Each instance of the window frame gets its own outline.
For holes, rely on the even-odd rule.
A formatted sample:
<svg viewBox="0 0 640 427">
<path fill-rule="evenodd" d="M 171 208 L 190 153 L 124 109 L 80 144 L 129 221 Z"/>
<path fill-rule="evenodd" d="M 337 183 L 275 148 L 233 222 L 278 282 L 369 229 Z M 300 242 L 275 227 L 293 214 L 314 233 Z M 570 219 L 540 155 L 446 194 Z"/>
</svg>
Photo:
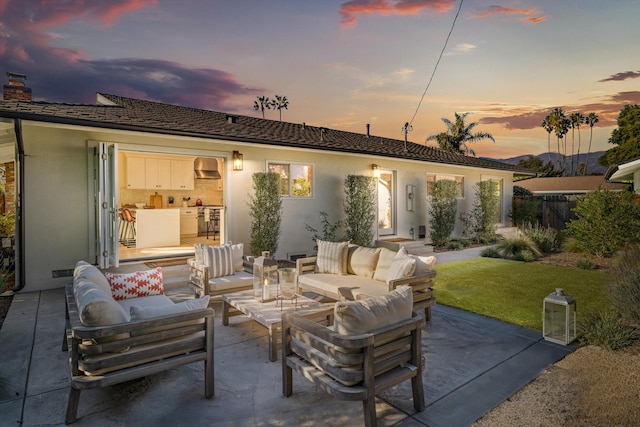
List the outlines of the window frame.
<svg viewBox="0 0 640 427">
<path fill-rule="evenodd" d="M 268 160 L 266 163 L 266 169 L 268 172 L 272 172 L 271 167 L 275 165 L 288 167 L 288 190 L 289 194 L 282 194 L 281 198 L 302 199 L 313 199 L 315 192 L 315 164 L 307 162 L 297 162 L 282 160 Z M 293 192 L 294 178 L 292 176 L 292 169 L 296 166 L 308 167 L 311 169 L 310 186 L 310 190 L 311 194 L 307 196 L 294 195 Z"/>
<path fill-rule="evenodd" d="M 460 174 L 442 173 L 431 173 L 427 172 L 425 175 L 425 193 L 427 199 L 431 197 L 429 190 L 430 184 L 429 177 L 433 175 L 434 179 L 433 181 L 434 183 L 440 180 L 451 180 L 451 178 L 455 178 L 456 183 L 459 190 L 457 196 L 456 194 L 456 199 L 460 200 L 464 200 L 466 196 L 465 185 L 465 176 Z M 461 183 L 458 182 L 457 178 L 461 178 Z M 439 180 L 438 177 L 442 177 Z"/>
</svg>

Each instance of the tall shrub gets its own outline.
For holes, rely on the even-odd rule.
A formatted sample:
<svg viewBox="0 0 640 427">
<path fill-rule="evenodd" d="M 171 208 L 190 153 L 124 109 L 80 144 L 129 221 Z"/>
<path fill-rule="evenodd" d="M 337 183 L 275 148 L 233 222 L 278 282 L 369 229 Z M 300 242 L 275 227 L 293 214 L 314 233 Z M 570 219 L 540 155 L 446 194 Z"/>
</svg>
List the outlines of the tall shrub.
<svg viewBox="0 0 640 427">
<path fill-rule="evenodd" d="M 275 173 L 266 173 L 260 172 L 252 174 L 254 195 L 249 195 L 249 200 L 248 204 L 251 218 L 250 239 L 250 249 L 252 254 L 256 256 L 260 255 L 264 251 L 269 251 L 272 255 L 276 253 L 280 234 L 282 204 L 280 186 L 280 176 Z"/>
<path fill-rule="evenodd" d="M 374 178 L 360 175 L 349 175 L 345 178 L 344 185 L 345 196 L 344 205 L 345 217 L 344 222 L 346 239 L 357 245 L 364 246 L 370 246 L 373 240 L 374 234 L 375 213 L 376 205 L 375 182 Z"/>
<path fill-rule="evenodd" d="M 431 196 L 431 204 L 430 208 L 431 226 L 430 236 L 432 243 L 436 246 L 444 246 L 449 240 L 451 235 L 454 231 L 457 211 L 457 186 L 455 181 L 451 180 L 439 180 L 434 182 L 430 192 Z"/>
<path fill-rule="evenodd" d="M 627 248 L 624 253 L 615 273 L 612 277 L 613 280 L 609 283 L 609 291 L 613 299 L 614 306 L 619 313 L 629 320 L 640 326 L 640 246 L 637 244 Z"/>
<path fill-rule="evenodd" d="M 629 192 L 616 193 L 600 188 L 596 191 L 577 198 L 577 206 L 573 209 L 577 218 L 570 221 L 567 225 L 566 232 L 576 238 L 576 247 L 580 250 L 599 257 L 609 257 L 630 243 L 637 241 L 640 237 L 640 207 L 633 202 L 633 194 Z"/>
<path fill-rule="evenodd" d="M 472 212 L 461 212 L 460 219 L 463 224 L 465 237 L 470 238 L 482 242 L 494 241 L 500 205 L 500 200 L 496 190 L 498 186 L 496 182 L 489 180 L 474 184 L 475 194 Z"/>
</svg>

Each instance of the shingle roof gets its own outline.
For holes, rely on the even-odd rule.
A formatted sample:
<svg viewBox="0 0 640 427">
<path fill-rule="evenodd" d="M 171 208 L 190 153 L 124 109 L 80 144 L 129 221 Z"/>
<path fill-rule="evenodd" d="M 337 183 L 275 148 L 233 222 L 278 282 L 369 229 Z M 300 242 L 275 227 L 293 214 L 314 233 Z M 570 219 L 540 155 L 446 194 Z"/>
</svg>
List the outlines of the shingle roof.
<svg viewBox="0 0 640 427">
<path fill-rule="evenodd" d="M 361 154 L 508 171 L 521 174 L 532 175 L 532 171 L 496 161 L 466 156 L 411 142 L 406 143 L 400 140 L 306 125 L 231 114 L 136 99 L 100 93 L 99 97 L 114 105 L 97 105 L 24 101 L 0 101 L 0 117 L 98 127 L 227 140 L 263 144 Z M 233 123 L 228 116 L 234 116 Z"/>
<path fill-rule="evenodd" d="M 597 191 L 598 187 L 602 187 L 612 191 L 623 191 L 627 186 L 626 184 L 606 182 L 603 175 L 564 177 L 542 177 L 520 180 L 513 184 L 525 188 L 534 193 L 541 194 L 580 194 Z"/>
</svg>

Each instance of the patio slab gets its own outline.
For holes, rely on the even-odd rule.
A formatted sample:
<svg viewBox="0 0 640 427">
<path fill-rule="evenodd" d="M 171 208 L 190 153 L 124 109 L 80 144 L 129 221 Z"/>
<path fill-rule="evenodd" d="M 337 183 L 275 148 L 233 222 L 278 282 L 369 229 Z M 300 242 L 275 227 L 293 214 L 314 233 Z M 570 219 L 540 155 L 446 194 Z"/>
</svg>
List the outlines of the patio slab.
<svg viewBox="0 0 640 427">
<path fill-rule="evenodd" d="M 228 327 L 221 324 L 221 303 L 219 299 L 212 304 L 215 310 L 215 397 L 210 400 L 204 398 L 203 366 L 200 362 L 104 389 L 83 391 L 80 398 L 77 426 L 148 425 L 214 425 L 219 426 L 310 425 L 352 426 L 364 423 L 361 402 L 346 402 L 333 399 L 299 376 L 294 375 L 293 395 L 287 399 L 281 393 L 281 361 L 269 362 L 264 358 L 268 344 L 266 330 L 244 316 L 231 317 Z M 532 380 L 546 368 L 572 351 L 573 347 L 564 347 L 544 341 L 538 332 L 437 304 L 433 309 L 433 319 L 424 327 L 423 346 L 426 363 L 424 378 L 426 410 L 418 414 L 413 408 L 409 383 L 404 383 L 377 396 L 378 425 L 383 426 L 443 426 L 452 427 L 469 425 Z M 67 353 L 61 351 L 64 322 L 64 290 L 16 294 L 0 334 L 0 374 L 9 382 L 9 394 L 0 398 L 0 425 L 63 425 L 69 387 Z"/>
</svg>

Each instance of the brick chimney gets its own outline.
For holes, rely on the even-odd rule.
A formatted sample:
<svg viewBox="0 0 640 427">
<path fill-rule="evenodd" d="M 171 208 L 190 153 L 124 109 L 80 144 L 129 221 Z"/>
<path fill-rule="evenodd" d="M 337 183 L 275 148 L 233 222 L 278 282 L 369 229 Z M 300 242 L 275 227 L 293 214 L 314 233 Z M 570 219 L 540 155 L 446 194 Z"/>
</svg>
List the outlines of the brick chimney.
<svg viewBox="0 0 640 427">
<path fill-rule="evenodd" d="M 7 72 L 6 74 L 9 80 L 9 85 L 3 85 L 3 101 L 32 101 L 32 89 L 25 86 L 26 79 L 26 75 L 17 73 Z"/>
</svg>

